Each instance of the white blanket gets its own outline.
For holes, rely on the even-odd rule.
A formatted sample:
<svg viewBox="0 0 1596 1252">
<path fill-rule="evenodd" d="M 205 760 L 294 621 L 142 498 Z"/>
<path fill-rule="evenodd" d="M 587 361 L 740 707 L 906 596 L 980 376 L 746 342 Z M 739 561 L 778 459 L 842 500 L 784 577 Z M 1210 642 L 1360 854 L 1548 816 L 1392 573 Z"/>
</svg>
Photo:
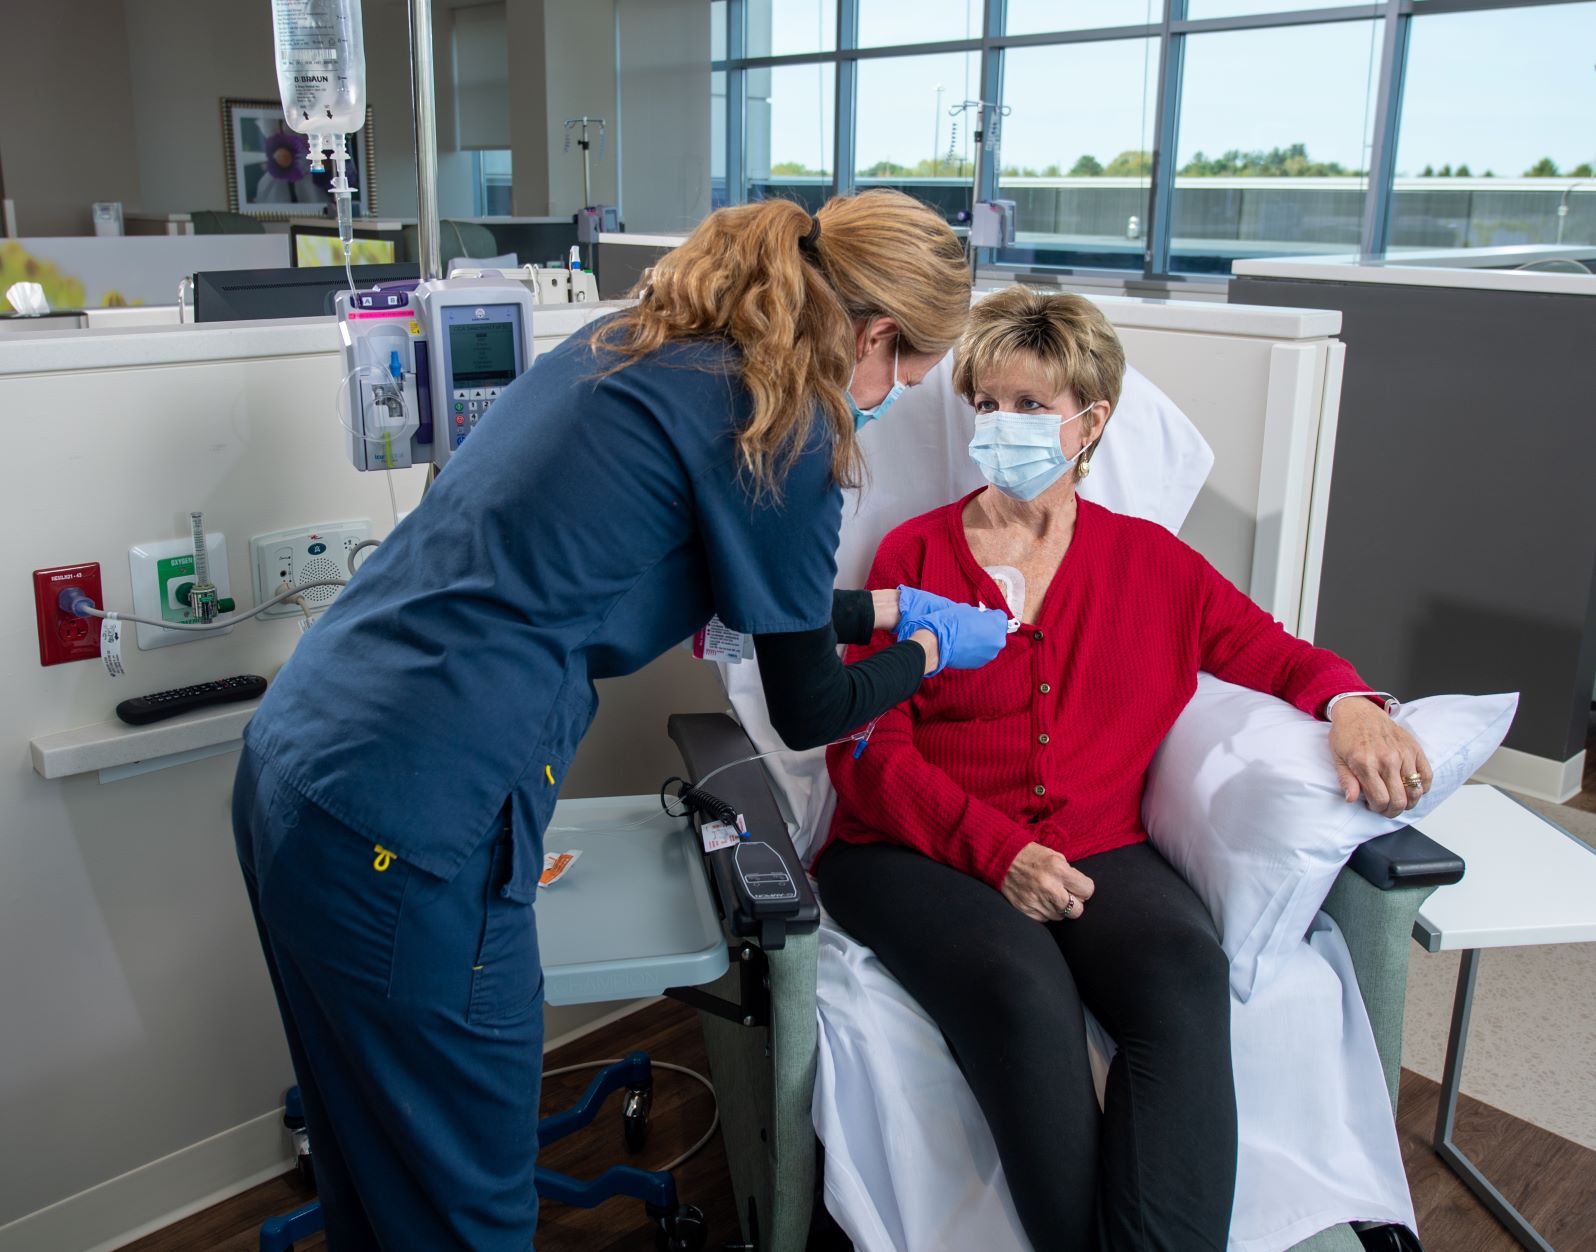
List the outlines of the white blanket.
<svg viewBox="0 0 1596 1252">
<path fill-rule="evenodd" d="M 1029 1252 L 984 1116 L 936 1027 L 871 952 L 827 918 L 820 931 L 818 998 L 821 1026 L 813 1121 L 826 1148 L 824 1185 L 827 1207 L 861 1252 Z M 1322 912 L 1288 968 L 1249 1002 L 1232 1001 L 1233 1052 L 1240 1131 L 1240 1160 L 1229 1247 L 1234 1252 L 1278 1252 L 1333 1224 L 1354 1220 L 1394 1221 L 1415 1229 L 1396 1133 L 1373 1038 L 1344 941 L 1335 923 Z M 1100 1100 L 1113 1043 L 1088 1013 L 1091 1062 Z"/>
</svg>

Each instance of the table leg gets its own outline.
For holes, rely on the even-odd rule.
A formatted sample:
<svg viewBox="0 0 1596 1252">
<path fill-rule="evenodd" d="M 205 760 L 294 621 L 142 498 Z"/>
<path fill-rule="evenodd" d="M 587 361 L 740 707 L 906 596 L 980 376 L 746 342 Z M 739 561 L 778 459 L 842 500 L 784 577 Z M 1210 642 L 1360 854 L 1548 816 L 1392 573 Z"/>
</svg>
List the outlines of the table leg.
<svg viewBox="0 0 1596 1252">
<path fill-rule="evenodd" d="M 1446 1055 L 1434 1143 L 1437 1153 L 1506 1228 L 1522 1246 L 1535 1252 L 1555 1252 L 1551 1246 L 1454 1143 L 1453 1133 L 1480 953 L 1477 948 L 1463 951 L 1455 995 Z"/>
</svg>

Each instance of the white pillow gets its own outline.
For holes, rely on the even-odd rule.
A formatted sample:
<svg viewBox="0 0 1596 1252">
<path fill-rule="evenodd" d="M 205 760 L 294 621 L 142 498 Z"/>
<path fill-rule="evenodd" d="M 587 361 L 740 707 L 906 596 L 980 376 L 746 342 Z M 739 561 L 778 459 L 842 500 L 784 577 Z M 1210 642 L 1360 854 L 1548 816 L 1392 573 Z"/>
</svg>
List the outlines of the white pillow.
<svg viewBox="0 0 1596 1252">
<path fill-rule="evenodd" d="M 1342 867 L 1362 842 L 1422 819 L 1461 786 L 1502 742 L 1516 710 L 1518 694 L 1479 696 L 1441 695 L 1416 700 L 1400 709 L 1396 720 L 1419 740 L 1433 769 L 1433 786 L 1417 807 L 1395 821 L 1345 801 L 1328 749 L 1328 726 L 1279 699 L 1200 674 L 1197 691 L 1154 756 L 1143 801 L 1143 818 L 1153 844 L 1203 899 L 1218 926 L 1234 992 L 1243 1002 L 1264 985 L 1304 935 Z"/>
</svg>

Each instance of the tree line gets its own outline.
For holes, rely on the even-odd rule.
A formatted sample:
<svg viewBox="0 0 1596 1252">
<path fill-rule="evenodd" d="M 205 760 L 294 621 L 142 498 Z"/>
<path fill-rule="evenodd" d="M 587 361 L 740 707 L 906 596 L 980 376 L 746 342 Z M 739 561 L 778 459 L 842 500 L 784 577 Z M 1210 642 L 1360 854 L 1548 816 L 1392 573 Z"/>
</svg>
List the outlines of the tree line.
<svg viewBox="0 0 1596 1252">
<path fill-rule="evenodd" d="M 1199 150 L 1176 171 L 1182 177 L 1362 177 L 1367 172 L 1334 162 L 1311 159 L 1303 143 L 1262 150 L 1231 149 L 1211 158 Z M 1152 153 L 1146 150 L 1124 150 L 1106 163 L 1089 154 L 1082 154 L 1067 170 L 1058 162 L 1039 167 L 1005 164 L 1000 171 L 1002 177 L 1145 177 L 1151 173 Z M 925 158 L 910 166 L 884 159 L 857 171 L 857 176 L 872 178 L 970 178 L 974 173 L 971 161 Z M 1550 157 L 1543 157 L 1523 173 L 1523 177 L 1596 177 L 1591 162 L 1583 162 L 1563 172 Z M 828 177 L 830 171 L 810 168 L 802 162 L 784 161 L 771 165 L 772 177 Z M 1456 165 L 1424 166 L 1417 177 L 1474 177 L 1468 163 Z M 1496 177 L 1494 170 L 1486 169 L 1479 177 Z"/>
</svg>

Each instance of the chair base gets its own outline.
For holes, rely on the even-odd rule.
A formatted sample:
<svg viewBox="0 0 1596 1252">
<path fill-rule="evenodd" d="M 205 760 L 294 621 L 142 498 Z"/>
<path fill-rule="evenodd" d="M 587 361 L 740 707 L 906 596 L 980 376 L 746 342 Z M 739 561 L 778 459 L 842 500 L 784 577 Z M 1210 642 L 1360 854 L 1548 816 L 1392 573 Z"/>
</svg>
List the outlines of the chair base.
<svg viewBox="0 0 1596 1252">
<path fill-rule="evenodd" d="M 662 1252 L 700 1252 L 708 1238 L 703 1216 L 695 1207 L 680 1204 L 673 1175 L 665 1171 L 649 1171 L 630 1166 L 613 1166 L 591 1180 L 582 1180 L 538 1166 L 533 1173 L 538 1197 L 579 1208 L 593 1208 L 618 1195 L 641 1200 L 656 1227 L 656 1247 Z M 554 1143 L 593 1122 L 609 1095 L 624 1089 L 628 1093 L 623 1112 L 626 1144 L 631 1151 L 640 1150 L 646 1140 L 653 1081 L 650 1059 L 645 1052 L 636 1052 L 599 1070 L 576 1105 L 539 1121 L 539 1145 Z M 259 1252 L 292 1252 L 295 1242 L 324 1230 L 324 1218 L 319 1200 L 263 1222 L 260 1231 Z M 299 1095 L 296 1087 L 288 1093 L 284 1105 L 297 1108 Z"/>
</svg>

